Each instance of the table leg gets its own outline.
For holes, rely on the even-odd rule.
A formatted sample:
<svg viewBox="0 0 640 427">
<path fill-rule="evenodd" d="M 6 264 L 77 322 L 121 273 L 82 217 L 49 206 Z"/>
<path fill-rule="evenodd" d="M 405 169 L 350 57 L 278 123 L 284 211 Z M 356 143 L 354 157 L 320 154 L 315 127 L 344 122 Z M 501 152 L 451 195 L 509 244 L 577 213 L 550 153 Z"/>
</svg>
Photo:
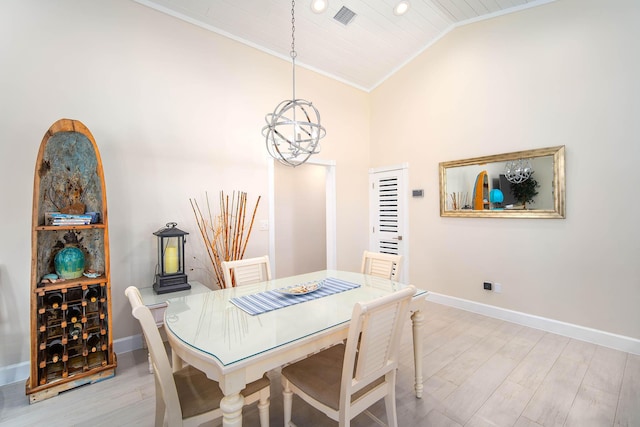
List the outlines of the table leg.
<svg viewBox="0 0 640 427">
<path fill-rule="evenodd" d="M 242 411 L 244 404 L 244 397 L 238 393 L 234 393 L 229 395 L 225 395 L 221 400 L 220 405 L 223 415 L 222 423 L 223 427 L 242 427 Z"/>
<path fill-rule="evenodd" d="M 182 369 L 184 366 L 183 360 L 177 355 L 175 351 L 171 351 L 172 364 L 172 368 L 173 372 L 176 372 Z"/>
<path fill-rule="evenodd" d="M 417 398 L 422 398 L 423 390 L 423 366 L 422 355 L 423 351 L 422 328 L 424 321 L 424 316 L 419 309 L 411 315 L 413 336 L 414 357 L 415 377 L 415 390 Z"/>
</svg>

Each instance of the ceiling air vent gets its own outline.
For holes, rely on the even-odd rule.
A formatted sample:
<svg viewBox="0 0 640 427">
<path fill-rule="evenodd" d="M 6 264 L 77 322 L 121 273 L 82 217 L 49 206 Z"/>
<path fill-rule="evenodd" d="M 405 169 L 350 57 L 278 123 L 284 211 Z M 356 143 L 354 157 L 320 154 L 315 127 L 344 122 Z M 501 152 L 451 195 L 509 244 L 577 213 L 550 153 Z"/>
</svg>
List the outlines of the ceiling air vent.
<svg viewBox="0 0 640 427">
<path fill-rule="evenodd" d="M 344 6 L 343 5 L 339 11 L 338 11 L 334 17 L 334 19 L 346 26 L 347 25 L 355 18 L 356 14 L 351 10 Z"/>
</svg>

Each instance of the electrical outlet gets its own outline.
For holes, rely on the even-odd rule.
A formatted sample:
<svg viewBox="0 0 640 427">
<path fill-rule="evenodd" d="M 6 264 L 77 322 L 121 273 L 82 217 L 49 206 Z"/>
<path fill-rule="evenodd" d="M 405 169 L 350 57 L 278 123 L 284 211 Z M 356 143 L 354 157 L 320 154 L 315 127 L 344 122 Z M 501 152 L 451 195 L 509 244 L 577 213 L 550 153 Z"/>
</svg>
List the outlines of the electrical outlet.
<svg viewBox="0 0 640 427">
<path fill-rule="evenodd" d="M 501 293 L 502 291 L 502 285 L 499 283 L 495 283 L 494 282 L 493 291 L 497 293 Z"/>
<path fill-rule="evenodd" d="M 490 282 L 485 282 L 484 281 L 483 286 L 485 290 L 490 290 L 488 291 L 492 290 L 492 283 Z"/>
<path fill-rule="evenodd" d="M 269 222 L 268 220 L 260 220 L 259 223 L 259 229 L 260 231 L 264 231 L 268 230 Z"/>
</svg>

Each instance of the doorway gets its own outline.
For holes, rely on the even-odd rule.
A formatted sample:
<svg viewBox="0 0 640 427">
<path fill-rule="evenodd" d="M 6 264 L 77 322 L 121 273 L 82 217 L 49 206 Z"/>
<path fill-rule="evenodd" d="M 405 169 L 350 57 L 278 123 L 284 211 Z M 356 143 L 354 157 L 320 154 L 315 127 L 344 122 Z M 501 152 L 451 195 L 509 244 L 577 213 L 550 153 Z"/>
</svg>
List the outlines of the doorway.
<svg viewBox="0 0 640 427">
<path fill-rule="evenodd" d="M 410 281 L 408 272 L 409 266 L 409 243 L 407 198 L 408 164 L 404 163 L 400 165 L 370 169 L 369 173 L 370 191 L 369 197 L 370 227 L 369 250 L 371 251 L 402 256 L 402 267 L 399 279 L 405 282 Z"/>
<path fill-rule="evenodd" d="M 269 172 L 270 207 L 269 251 L 271 260 L 272 277 L 284 277 L 314 271 L 336 268 L 336 206 L 335 161 L 310 160 L 303 165 L 293 168 L 282 165 L 274 160 L 270 161 Z"/>
</svg>

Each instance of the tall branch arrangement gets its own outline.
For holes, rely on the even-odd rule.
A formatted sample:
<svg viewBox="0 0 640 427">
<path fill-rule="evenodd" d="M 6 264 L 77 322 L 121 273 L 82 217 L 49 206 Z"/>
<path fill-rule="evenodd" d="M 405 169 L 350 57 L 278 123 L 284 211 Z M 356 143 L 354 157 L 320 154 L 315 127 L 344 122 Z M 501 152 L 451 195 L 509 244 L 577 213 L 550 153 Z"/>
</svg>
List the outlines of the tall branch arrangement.
<svg viewBox="0 0 640 427">
<path fill-rule="evenodd" d="M 231 198 L 221 191 L 219 202 L 220 211 L 218 215 L 212 215 L 208 194 L 206 196 L 206 210 L 202 211 L 195 199 L 189 199 L 202 237 L 215 274 L 219 288 L 226 287 L 221 265 L 222 261 L 238 260 L 243 258 L 252 229 L 260 199 L 259 195 L 249 222 L 246 221 L 247 207 L 247 192 L 233 192 Z"/>
</svg>

